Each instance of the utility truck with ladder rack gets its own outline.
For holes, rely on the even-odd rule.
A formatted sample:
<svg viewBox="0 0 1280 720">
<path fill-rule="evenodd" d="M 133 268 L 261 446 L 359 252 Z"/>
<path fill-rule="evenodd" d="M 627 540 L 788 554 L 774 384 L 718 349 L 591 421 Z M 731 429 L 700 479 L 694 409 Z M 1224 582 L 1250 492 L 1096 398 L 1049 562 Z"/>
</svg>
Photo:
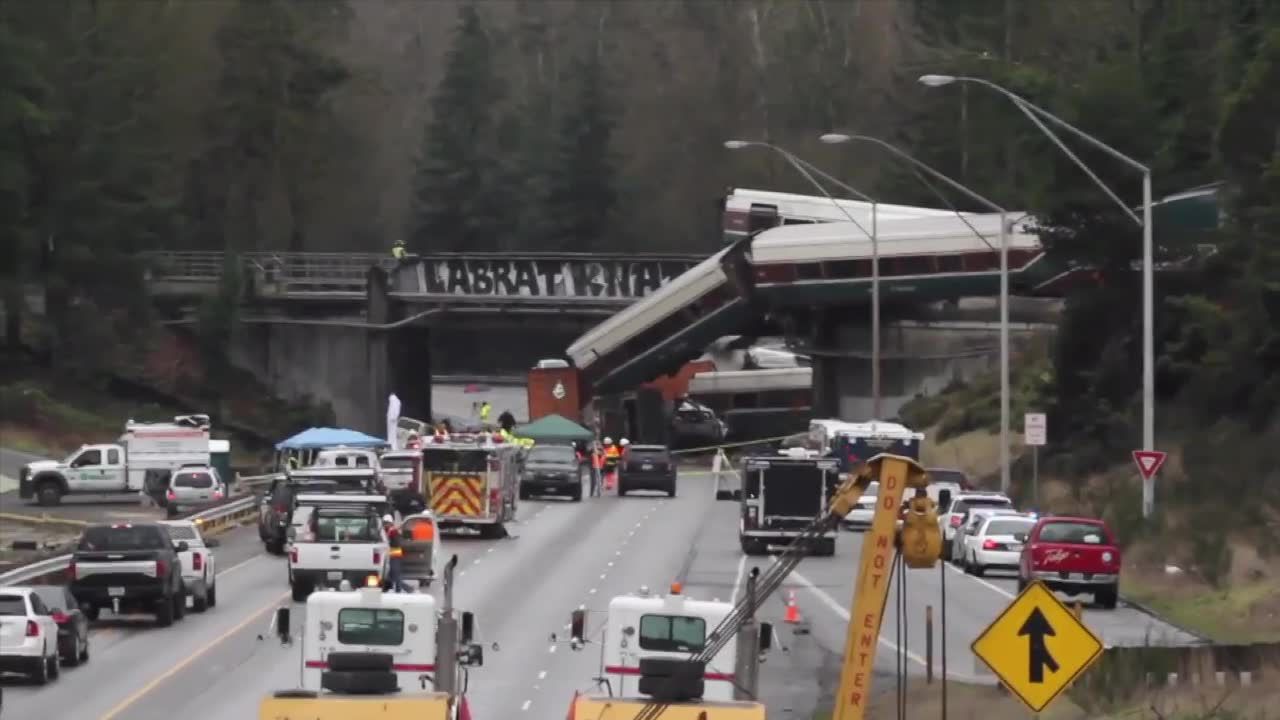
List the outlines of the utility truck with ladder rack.
<svg viewBox="0 0 1280 720">
<path fill-rule="evenodd" d="M 616 658 L 623 675 L 638 675 L 635 684 L 619 683 L 618 696 L 605 678 L 600 679 L 608 694 L 578 695 L 571 701 L 571 720 L 603 720 L 620 716 L 634 720 L 765 720 L 765 705 L 752 699 L 757 696 L 759 654 L 768 648 L 773 628 L 755 621 L 756 611 L 816 544 L 837 527 L 873 480 L 881 484 L 871 529 L 865 535 L 838 691 L 832 715 L 833 720 L 864 720 L 869 702 L 880 626 L 889 586 L 889 576 L 899 553 L 907 568 L 935 567 L 942 545 L 933 503 L 924 492 L 929 479 L 915 459 L 882 453 L 855 468 L 832 497 L 828 505 L 762 574 L 757 567 L 748 576 L 746 594 L 735 603 L 695 603 L 679 598 L 658 598 L 645 605 L 638 599 L 616 598 L 610 605 L 604 640 L 605 676 L 610 675 L 610 658 Z M 678 642 L 646 650 L 643 643 L 645 617 L 667 614 L 672 639 L 678 621 L 685 649 Z M 571 645 L 578 650 L 585 642 L 585 609 L 573 612 Z M 741 490 L 718 493 L 718 499 L 741 499 Z M 699 620 L 715 627 L 704 635 L 698 632 Z M 725 679 L 732 697 L 715 688 Z M 722 668 L 729 657 L 734 661 L 732 674 Z M 649 633 L 661 638 L 661 628 L 655 625 Z M 904 493 L 910 490 L 909 503 L 903 508 Z"/>
<path fill-rule="evenodd" d="M 259 720 L 471 720 L 466 698 L 469 667 L 483 665 L 483 649 L 473 641 L 475 620 L 470 612 L 455 613 L 453 602 L 453 574 L 458 560 L 455 555 L 445 567 L 442 606 L 428 593 L 383 593 L 376 576 L 369 576 L 365 587 L 354 588 L 346 581 L 339 590 L 315 592 L 308 599 L 301 639 L 300 688 L 274 692 L 259 704 Z M 290 633 L 290 607 L 277 608 L 273 624 L 282 645 L 291 646 L 295 640 Z"/>
</svg>

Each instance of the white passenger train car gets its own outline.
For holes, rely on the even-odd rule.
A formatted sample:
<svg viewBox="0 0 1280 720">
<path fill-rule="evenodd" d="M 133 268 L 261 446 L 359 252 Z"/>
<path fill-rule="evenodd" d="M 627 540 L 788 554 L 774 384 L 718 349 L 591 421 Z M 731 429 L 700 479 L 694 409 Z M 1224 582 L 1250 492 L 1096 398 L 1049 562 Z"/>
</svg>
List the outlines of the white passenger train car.
<svg viewBox="0 0 1280 720">
<path fill-rule="evenodd" d="M 812 385 L 812 368 L 806 367 L 704 372 L 695 375 L 689 382 L 688 391 L 689 395 L 698 398 L 709 395 L 725 395 L 779 391 L 791 391 L 810 392 Z"/>
<path fill-rule="evenodd" d="M 746 237 L 751 231 L 752 210 L 776 218 L 770 222 L 779 226 L 799 224 L 849 222 L 849 217 L 869 228 L 872 215 L 872 204 L 864 201 L 838 198 L 834 200 L 826 197 L 736 188 L 725 198 L 723 224 L 726 240 L 733 241 Z M 876 210 L 877 223 L 907 219 L 946 216 L 955 216 L 952 210 L 880 203 Z"/>
<path fill-rule="evenodd" d="M 718 326 L 717 320 L 735 303 L 736 295 L 721 263 L 732 248 L 725 248 L 695 266 L 656 291 L 638 300 L 585 333 L 568 348 L 567 353 L 576 368 L 592 381 L 644 359 L 646 355 L 663 344 L 675 340 L 692 329 Z M 725 332 L 715 332 L 713 337 L 699 337 L 689 341 L 690 345 L 702 343 L 691 352 L 697 353 Z"/>
</svg>

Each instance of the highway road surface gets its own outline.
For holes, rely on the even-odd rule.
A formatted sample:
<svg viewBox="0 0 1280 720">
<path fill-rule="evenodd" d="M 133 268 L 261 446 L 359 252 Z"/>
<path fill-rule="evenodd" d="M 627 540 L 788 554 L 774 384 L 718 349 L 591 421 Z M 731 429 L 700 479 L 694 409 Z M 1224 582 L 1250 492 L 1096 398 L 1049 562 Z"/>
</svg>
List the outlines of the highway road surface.
<svg viewBox="0 0 1280 720">
<path fill-rule="evenodd" d="M 470 695 L 474 718 L 561 718 L 576 690 L 592 691 L 600 660 L 598 644 L 574 652 L 566 641 L 570 611 L 584 605 L 590 611 L 588 639 L 597 639 L 609 598 L 645 586 L 664 593 L 672 581 L 684 581 L 686 595 L 727 600 L 739 595 L 749 568 L 736 543 L 737 503 L 715 501 L 709 476 L 692 473 L 681 476 L 679 496 L 608 496 L 576 503 L 555 499 L 522 501 L 512 538 L 490 541 L 467 538 L 446 538 L 445 550 L 460 557 L 455 603 L 476 613 L 480 639 L 485 647 L 485 666 L 471 671 Z M 205 614 L 192 614 L 169 629 L 151 628 L 149 620 L 104 623 L 92 636 L 92 659 L 43 689 L 6 680 L 5 717 L 101 720 L 242 720 L 256 716 L 257 703 L 270 691 L 298 686 L 300 643 L 284 648 L 267 632 L 273 609 L 290 602 L 283 558 L 264 555 L 253 527 L 227 533 L 219 550 L 219 606 Z M 801 625 L 784 624 L 782 597 L 772 598 L 762 610 L 762 619 L 776 623 L 777 642 L 761 671 L 762 693 L 772 716 L 806 718 L 830 694 L 843 649 L 859 536 L 844 532 L 834 558 L 807 558 L 783 590 L 795 592 L 802 615 Z M 909 638 L 899 644 L 892 610 L 885 616 L 876 693 L 892 691 L 893 648 L 901 643 L 912 653 L 911 672 L 922 672 L 924 605 L 936 602 L 942 574 L 947 573 L 949 669 L 959 680 L 978 674 L 967 646 L 1010 599 L 1013 581 L 979 580 L 949 569 L 908 573 Z M 1135 609 L 1122 607 L 1114 611 L 1086 611 L 1086 621 L 1111 645 L 1140 643 L 1149 634 L 1175 641 L 1192 639 Z M 294 628 L 302 627 L 301 607 L 295 604 Z"/>
</svg>

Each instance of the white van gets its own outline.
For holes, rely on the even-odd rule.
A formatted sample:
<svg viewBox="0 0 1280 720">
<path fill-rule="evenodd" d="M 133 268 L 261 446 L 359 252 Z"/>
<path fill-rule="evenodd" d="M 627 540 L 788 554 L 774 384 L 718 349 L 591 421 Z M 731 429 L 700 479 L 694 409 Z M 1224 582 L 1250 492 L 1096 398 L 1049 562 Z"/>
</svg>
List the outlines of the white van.
<svg viewBox="0 0 1280 720">
<path fill-rule="evenodd" d="M 321 674 L 326 669 L 328 654 L 335 652 L 384 653 L 394 656 L 393 668 L 402 692 L 416 691 L 422 688 L 422 676 L 435 673 L 437 603 L 432 595 L 424 593 L 385 593 L 378 587 L 363 587 L 353 590 L 315 591 L 307 600 L 301 653 L 304 660 L 303 689 L 321 691 Z M 426 690 L 434 689 L 428 681 Z"/>
</svg>

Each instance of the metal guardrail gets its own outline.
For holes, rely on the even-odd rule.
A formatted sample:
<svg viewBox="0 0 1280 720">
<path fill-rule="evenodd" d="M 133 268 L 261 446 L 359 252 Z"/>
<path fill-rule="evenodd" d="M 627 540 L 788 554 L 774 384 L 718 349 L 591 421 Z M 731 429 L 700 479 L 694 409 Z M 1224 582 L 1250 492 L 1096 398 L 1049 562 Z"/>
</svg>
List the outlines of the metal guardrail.
<svg viewBox="0 0 1280 720">
<path fill-rule="evenodd" d="M 215 534 L 230 525 L 257 513 L 258 497 L 250 495 L 188 516 L 180 519 L 193 521 L 201 525 L 202 532 Z M 18 585 L 54 573 L 64 571 L 68 568 L 73 555 L 66 554 L 31 563 L 4 573 L 0 575 L 0 586 Z M 256 478 L 242 478 L 241 482 L 251 479 L 260 480 Z"/>
</svg>

